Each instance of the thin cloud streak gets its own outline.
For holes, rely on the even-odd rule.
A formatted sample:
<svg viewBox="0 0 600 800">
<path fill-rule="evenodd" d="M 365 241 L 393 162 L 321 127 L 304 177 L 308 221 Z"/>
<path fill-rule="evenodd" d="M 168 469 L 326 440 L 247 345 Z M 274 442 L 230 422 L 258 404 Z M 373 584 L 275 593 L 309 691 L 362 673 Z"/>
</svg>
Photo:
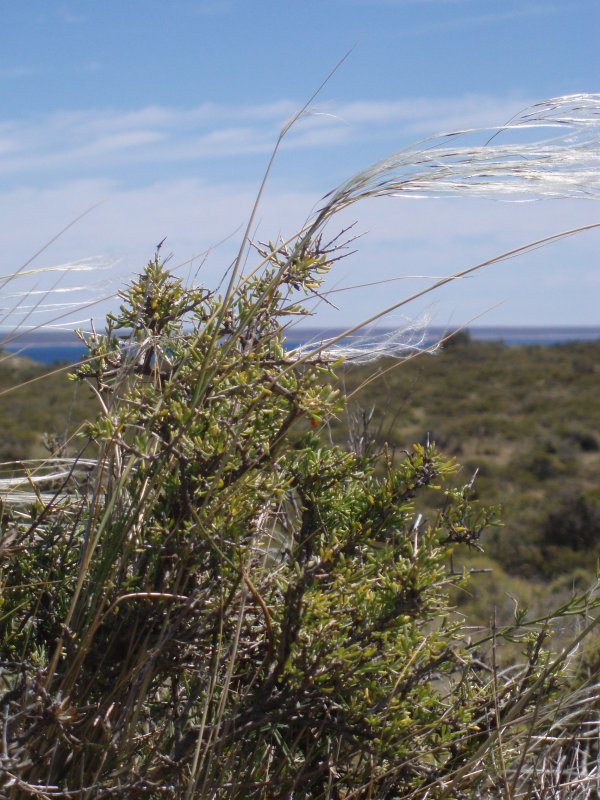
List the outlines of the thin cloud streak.
<svg viewBox="0 0 600 800">
<path fill-rule="evenodd" d="M 80 177 L 105 169 L 144 164 L 164 164 L 262 154 L 270 151 L 283 124 L 298 107 L 292 101 L 284 100 L 275 103 L 252 106 L 231 106 L 207 104 L 188 109 L 154 106 L 122 112 L 101 110 L 56 113 L 24 120 L 6 120 L 0 124 L 0 174 L 18 177 L 35 171 L 36 181 L 44 183 L 43 173 L 65 170 Z M 326 149 L 337 145 L 382 140 L 391 151 L 412 139 L 455 128 L 459 124 L 476 127 L 504 121 L 528 104 L 525 98 L 466 95 L 453 98 L 416 98 L 388 101 L 359 101 L 318 107 L 295 127 L 283 145 L 289 149 Z"/>
</svg>

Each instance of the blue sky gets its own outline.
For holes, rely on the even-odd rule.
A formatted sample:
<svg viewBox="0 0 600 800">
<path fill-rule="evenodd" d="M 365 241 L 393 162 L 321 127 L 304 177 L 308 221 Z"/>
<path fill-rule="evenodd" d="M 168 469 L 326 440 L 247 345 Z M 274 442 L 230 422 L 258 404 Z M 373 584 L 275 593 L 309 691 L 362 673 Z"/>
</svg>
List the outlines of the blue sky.
<svg viewBox="0 0 600 800">
<path fill-rule="evenodd" d="M 276 163 L 258 219 L 256 238 L 288 236 L 301 225 L 322 196 L 354 173 L 411 142 L 444 130 L 501 124 L 530 103 L 564 94 L 600 91 L 600 4 L 595 0 L 502 0 L 304 0 L 300 3 L 269 0 L 71 0 L 67 2 L 32 0 L 5 8 L 3 45 L 0 61 L 0 212 L 2 216 L 4 272 L 14 271 L 82 211 L 101 203 L 41 254 L 32 266 L 41 267 L 92 258 L 87 272 L 37 274 L 21 285 L 31 292 L 53 286 L 60 291 L 27 317 L 28 323 L 50 319 L 55 312 L 47 303 L 73 302 L 74 318 L 101 317 L 110 300 L 79 313 L 76 303 L 110 295 L 152 255 L 154 245 L 166 235 L 173 268 L 231 235 L 229 240 L 183 270 L 212 286 L 230 261 L 278 131 L 351 47 L 351 53 L 317 98 L 313 113 L 289 136 Z M 321 306 L 316 322 L 330 326 L 356 322 L 432 281 L 430 277 L 448 274 L 518 245 L 573 226 L 600 221 L 598 200 L 512 204 L 472 199 L 410 200 L 385 198 L 354 207 L 339 223 L 356 222 L 358 253 L 338 265 L 330 286 L 395 279 L 390 283 L 335 295 L 339 310 Z M 600 324 L 599 233 L 588 233 L 493 268 L 405 310 L 407 315 L 431 314 L 436 324 L 463 324 L 483 313 L 479 324 Z"/>
</svg>

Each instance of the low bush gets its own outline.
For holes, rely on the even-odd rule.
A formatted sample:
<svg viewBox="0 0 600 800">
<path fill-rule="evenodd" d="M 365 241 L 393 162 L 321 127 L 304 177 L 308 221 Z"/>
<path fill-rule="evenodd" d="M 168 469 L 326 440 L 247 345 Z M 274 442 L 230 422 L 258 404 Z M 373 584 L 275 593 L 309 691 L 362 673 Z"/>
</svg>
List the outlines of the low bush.
<svg viewBox="0 0 600 800">
<path fill-rule="evenodd" d="M 549 512 L 543 524 L 543 544 L 568 548 L 588 554 L 597 552 L 600 545 L 600 503 L 599 498 L 591 494 L 579 494 L 575 496 L 568 496 L 555 508 Z"/>
<path fill-rule="evenodd" d="M 224 299 L 201 289 L 187 290 L 155 260 L 124 295 L 120 314 L 109 318 L 106 334 L 89 338 L 90 358 L 77 374 L 95 388 L 102 410 L 86 431 L 100 451 L 93 474 L 84 483 L 76 461 L 50 500 L 33 505 L 26 516 L 5 509 L 3 519 L 2 672 L 5 746 L 0 773 L 5 796 L 178 798 L 455 797 L 491 790 L 504 779 L 492 769 L 500 753 L 506 770 L 518 775 L 522 731 L 538 729 L 540 705 L 553 700 L 566 656 L 550 661 L 543 651 L 546 622 L 528 626 L 521 617 L 509 625 L 510 636 L 527 655 L 524 667 L 504 674 L 491 661 L 482 668 L 486 634 L 476 643 L 452 613 L 448 595 L 465 577 L 447 567 L 453 546 L 476 543 L 494 513 L 470 505 L 470 488 L 443 488 L 455 467 L 431 447 L 415 446 L 397 461 L 385 450 L 357 453 L 324 444 L 318 434 L 322 421 L 340 408 L 326 356 L 298 357 L 283 350 L 281 325 L 303 284 L 316 285 L 328 259 L 311 250 L 270 254 L 270 267 L 259 277 L 244 280 Z M 437 513 L 427 520 L 416 515 L 415 506 L 426 493 L 443 496 Z M 580 613 L 580 597 L 567 606 L 569 613 Z"/>
</svg>

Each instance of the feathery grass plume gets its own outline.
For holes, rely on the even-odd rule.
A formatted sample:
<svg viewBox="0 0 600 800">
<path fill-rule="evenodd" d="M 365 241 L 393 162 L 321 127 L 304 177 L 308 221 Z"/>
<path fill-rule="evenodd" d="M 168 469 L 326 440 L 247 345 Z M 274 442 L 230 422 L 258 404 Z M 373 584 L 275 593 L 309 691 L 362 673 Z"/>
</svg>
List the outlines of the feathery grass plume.
<svg viewBox="0 0 600 800">
<path fill-rule="evenodd" d="M 600 196 L 600 95 L 578 94 L 551 99 L 526 109 L 506 124 L 492 129 L 469 129 L 441 134 L 414 144 L 358 173 L 327 196 L 306 234 L 309 240 L 323 223 L 344 208 L 369 197 L 397 195 L 420 196 L 475 196 L 496 199 L 519 200 L 535 200 L 549 198 L 596 197 Z M 551 132 L 557 128 L 561 133 L 542 141 L 529 141 L 531 130 Z M 458 139 L 476 137 L 483 139 L 483 144 L 455 144 Z M 505 138 L 517 138 L 524 131 L 528 136 L 521 136 L 520 141 L 503 143 Z"/>
<path fill-rule="evenodd" d="M 420 352 L 436 353 L 439 348 L 439 343 L 431 340 L 427 333 L 431 318 L 425 315 L 420 318 L 409 322 L 396 329 L 379 331 L 377 328 L 364 330 L 359 334 L 345 336 L 343 341 L 334 336 L 324 339 L 316 339 L 293 349 L 290 353 L 290 357 L 299 359 L 310 358 L 311 354 L 319 356 L 322 360 L 332 363 L 342 360 L 350 364 L 368 364 L 383 358 L 404 359 Z"/>
<path fill-rule="evenodd" d="M 393 196 L 412 198 L 448 196 L 463 197 L 474 196 L 516 202 L 572 198 L 593 199 L 600 197 L 600 94 L 576 94 L 549 99 L 525 109 L 508 122 L 495 128 L 461 130 L 437 135 L 411 145 L 358 173 L 324 197 L 321 206 L 295 237 L 285 244 L 293 243 L 295 258 L 323 235 L 323 231 L 336 214 L 358 202 L 374 197 Z M 600 227 L 600 222 L 558 233 L 526 244 L 451 275 L 436 280 L 426 288 L 393 304 L 322 345 L 321 352 L 338 345 L 338 356 L 344 356 L 339 344 L 342 340 L 415 300 L 475 271 L 566 237 Z M 380 342 L 372 349 L 376 357 L 398 354 L 397 340 L 386 353 Z M 532 132 L 551 133 L 556 129 L 561 132 L 541 141 L 535 141 Z M 460 139 L 470 140 L 469 144 L 460 145 Z M 475 138 L 482 140 L 480 144 L 472 143 Z"/>
<path fill-rule="evenodd" d="M 105 330 L 86 337 L 90 355 L 73 371 L 94 390 L 100 410 L 85 430 L 99 451 L 97 459 L 33 465 L 21 483 L 35 503 L 10 503 L 15 484 L 7 484 L 0 516 L 1 581 L 0 632 L 1 728 L 0 787 L 6 798 L 109 798 L 267 800 L 515 797 L 534 785 L 542 751 L 534 745 L 570 728 L 584 748 L 583 700 L 597 697 L 598 686 L 573 691 L 568 659 L 594 627 L 600 600 L 595 590 L 576 596 L 550 617 L 530 621 L 519 611 L 513 624 L 477 641 L 450 607 L 450 590 L 464 579 L 446 566 L 456 544 L 474 545 L 497 513 L 472 503 L 472 485 L 452 489 L 447 482 L 457 467 L 430 446 L 416 445 L 398 459 L 388 450 L 352 452 L 322 442 L 319 425 L 342 409 L 329 354 L 344 335 L 304 353 L 288 353 L 283 344 L 288 319 L 303 316 L 339 253 L 339 244 L 325 244 L 321 228 L 339 210 L 362 198 L 420 183 L 404 154 L 349 181 L 289 242 L 265 248 L 254 271 L 241 274 L 242 257 L 250 243 L 246 235 L 224 296 L 204 287 L 187 287 L 163 267 L 158 254 L 121 294 L 121 308 L 108 316 Z M 442 157 L 442 171 L 420 154 L 421 188 L 468 180 L 469 158 L 474 187 L 483 183 L 484 153 L 494 151 L 498 166 L 488 184 L 506 188 L 505 175 L 524 180 L 495 145 Z M 586 620 L 581 633 L 558 655 L 544 648 L 552 622 L 569 617 Z M 504 638 L 521 643 L 524 663 L 504 672 L 496 668 L 495 653 Z M 579 788 L 583 763 L 576 759 L 561 772 L 558 783 Z M 423 493 L 437 497 L 437 514 L 418 517 L 416 506 Z M 554 120 L 578 119 L 572 99 L 557 102 Z M 529 175 L 550 162 L 530 153 Z"/>
<path fill-rule="evenodd" d="M 117 281 L 111 271 L 116 262 L 99 257 L 93 257 L 41 267 L 33 266 L 33 262 L 55 241 L 55 237 L 16 270 L 0 276 L 0 289 L 6 305 L 0 309 L 0 365 L 9 370 L 15 368 L 15 377 L 31 370 L 28 361 L 18 357 L 26 354 L 32 342 L 31 336 L 47 331 L 54 337 L 61 331 L 67 343 L 73 341 L 73 326 L 82 322 L 73 318 L 82 312 L 116 296 L 112 289 Z M 0 503 L 13 507 L 48 506 L 60 501 L 65 507 L 71 502 L 73 487 L 85 480 L 91 469 L 92 459 L 66 457 L 61 441 L 55 452 L 44 459 L 28 460 L 23 458 L 0 464 Z M 44 372 L 37 370 L 35 375 L 2 389 L 2 395 L 27 390 L 29 385 L 42 385 L 45 380 L 61 372 L 67 372 L 69 367 L 63 366 Z M 77 219 L 60 232 L 65 232 Z M 51 285 L 44 285 L 49 276 Z M 49 337 L 50 345 L 57 340 Z M 90 280 L 84 279 L 91 272 Z M 14 402 L 20 402 L 17 394 Z"/>
<path fill-rule="evenodd" d="M 0 289 L 3 301 L 10 301 L 0 308 L 0 345 L 11 350 L 2 354 L 0 362 L 23 352 L 27 348 L 26 337 L 33 332 L 62 329 L 71 333 L 77 321 L 72 316 L 115 297 L 116 277 L 109 272 L 116 263 L 100 257 L 94 257 L 71 262 L 43 267 L 29 268 L 31 260 L 17 271 L 0 277 Z M 64 280 L 77 276 L 81 273 L 93 273 L 96 279 L 77 285 L 62 285 Z M 44 278 L 50 274 L 54 279 L 52 285 L 39 288 Z M 106 277 L 98 280 L 95 276 L 100 272 L 107 273 Z M 69 295 L 76 295 L 76 300 L 70 300 Z"/>
</svg>

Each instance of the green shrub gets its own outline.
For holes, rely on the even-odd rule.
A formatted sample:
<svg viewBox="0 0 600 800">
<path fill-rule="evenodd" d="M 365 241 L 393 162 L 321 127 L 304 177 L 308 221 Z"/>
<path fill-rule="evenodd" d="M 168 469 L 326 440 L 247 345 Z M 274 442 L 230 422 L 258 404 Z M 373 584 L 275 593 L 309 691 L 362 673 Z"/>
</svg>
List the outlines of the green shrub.
<svg viewBox="0 0 600 800">
<path fill-rule="evenodd" d="M 543 541 L 544 545 L 564 547 L 587 553 L 597 553 L 600 543 L 600 504 L 597 497 L 584 494 L 579 494 L 564 499 L 557 508 L 553 509 L 547 516 L 543 526 Z"/>
<path fill-rule="evenodd" d="M 317 433 L 321 421 L 340 407 L 324 356 L 297 358 L 283 350 L 280 317 L 290 311 L 290 292 L 317 282 L 328 261 L 315 251 L 295 252 L 284 260 L 275 252 L 265 273 L 243 281 L 224 300 L 205 290 L 186 290 L 155 259 L 124 295 L 120 314 L 109 318 L 106 334 L 90 338 L 90 359 L 77 373 L 96 387 L 102 411 L 87 429 L 100 451 L 89 486 L 62 486 L 51 501 L 31 508 L 29 520 L 5 513 L 5 555 L 1 620 L 6 752 L 2 764 L 3 785 L 10 798 L 30 797 L 30 787 L 55 787 L 51 796 L 186 797 L 400 797 L 459 796 L 490 779 L 485 765 L 495 758 L 497 721 L 529 714 L 553 688 L 557 668 L 544 665 L 540 636 L 510 627 L 530 655 L 527 667 L 507 677 L 480 675 L 481 654 L 450 610 L 449 592 L 463 578 L 446 568 L 451 549 L 457 543 L 476 543 L 491 514 L 470 506 L 469 489 L 443 489 L 455 467 L 430 447 L 416 446 L 397 462 L 385 451 L 357 454 L 323 443 Z M 416 519 L 415 504 L 426 494 L 444 496 L 431 520 Z M 506 733 L 502 755 L 508 762 L 519 750 Z"/>
<path fill-rule="evenodd" d="M 318 298 L 322 278 L 338 255 L 338 244 L 323 245 L 322 229 L 334 214 L 360 199 L 418 187 L 453 190 L 470 184 L 477 192 L 527 189 L 536 175 L 545 191 L 556 192 L 556 182 L 545 176 L 566 159 L 523 146 L 530 157 L 525 178 L 503 146 L 439 150 L 431 159 L 429 142 L 421 154 L 405 151 L 355 176 L 330 195 L 311 221 L 290 242 L 257 247 L 261 261 L 251 273 L 240 275 L 253 216 L 223 295 L 201 288 L 187 289 L 155 258 L 122 296 L 121 312 L 108 318 L 105 332 L 88 338 L 89 357 L 74 376 L 89 383 L 98 399 L 99 414 L 85 427 L 95 458 L 51 459 L 22 478 L 30 491 L 0 508 L 2 737 L 0 787 L 7 800 L 30 798 L 309 799 L 430 799 L 534 796 L 547 778 L 561 786 L 581 786 L 579 761 L 563 757 L 562 742 L 582 742 L 597 687 L 586 683 L 573 689 L 568 673 L 570 656 L 595 627 L 588 615 L 600 605 L 596 586 L 569 599 L 555 612 L 530 621 L 517 605 L 512 619 L 477 633 L 454 612 L 449 596 L 468 579 L 453 563 L 455 547 L 475 546 L 496 512 L 472 504 L 472 486 L 448 482 L 456 467 L 429 444 L 417 444 L 398 455 L 370 440 L 350 450 L 329 443 L 321 428 L 344 408 L 335 387 L 335 350 L 285 351 L 285 321 L 304 314 L 304 300 Z M 582 621 L 582 630 L 558 654 L 545 649 L 553 619 Z M 445 416 L 475 378 L 470 372 L 454 395 L 438 392 L 437 413 Z M 498 649 L 505 640 L 524 660 L 504 671 Z M 449 365 L 470 349 L 466 341 L 449 350 Z M 494 366 L 489 372 L 488 391 L 499 388 Z M 568 97 L 545 111 L 572 108 Z M 575 192 L 575 182 L 566 179 L 562 192 Z"/>
</svg>

